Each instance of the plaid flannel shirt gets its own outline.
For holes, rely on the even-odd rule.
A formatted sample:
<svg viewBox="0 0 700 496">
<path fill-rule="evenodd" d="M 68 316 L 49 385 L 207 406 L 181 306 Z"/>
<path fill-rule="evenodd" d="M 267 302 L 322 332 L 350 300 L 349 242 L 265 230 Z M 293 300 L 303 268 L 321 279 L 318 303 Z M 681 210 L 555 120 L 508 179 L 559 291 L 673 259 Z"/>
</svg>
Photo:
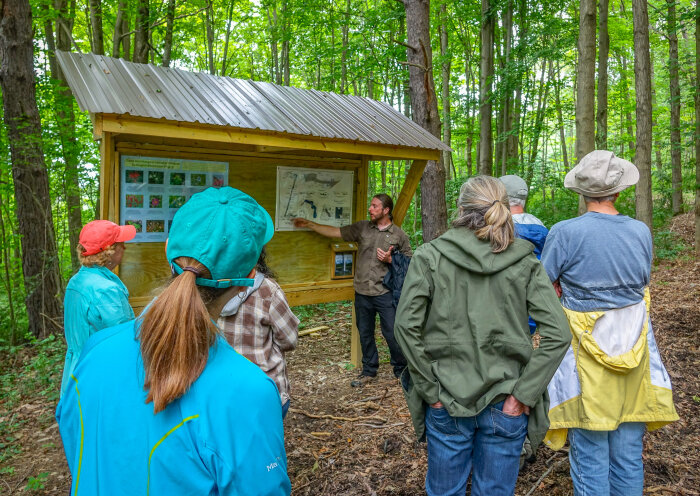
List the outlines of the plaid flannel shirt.
<svg viewBox="0 0 700 496">
<path fill-rule="evenodd" d="M 234 315 L 219 318 L 218 324 L 229 344 L 238 352 L 260 367 L 276 384 L 279 389 L 282 405 L 290 398 L 290 386 L 286 370 L 284 352 L 293 350 L 297 345 L 299 319 L 293 314 L 279 285 L 273 279 L 265 278 L 259 288 L 248 296 Z"/>
</svg>

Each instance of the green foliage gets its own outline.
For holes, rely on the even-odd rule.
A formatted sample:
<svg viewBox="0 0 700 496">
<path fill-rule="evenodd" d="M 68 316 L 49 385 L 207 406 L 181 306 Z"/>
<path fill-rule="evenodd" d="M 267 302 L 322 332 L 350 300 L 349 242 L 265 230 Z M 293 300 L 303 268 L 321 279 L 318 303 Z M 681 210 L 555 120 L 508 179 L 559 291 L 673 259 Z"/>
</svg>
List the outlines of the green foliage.
<svg viewBox="0 0 700 496">
<path fill-rule="evenodd" d="M 330 322 L 340 319 L 349 318 L 352 307 L 352 301 L 341 301 L 312 305 L 304 305 L 293 307 L 294 314 L 300 319 L 299 330 L 302 330 L 308 326 L 310 322 L 317 322 L 321 321 Z"/>
<path fill-rule="evenodd" d="M 343 0 L 214 0 L 194 0 L 176 3 L 171 60 L 171 67 L 210 72 L 223 76 L 284 83 L 300 87 L 358 95 L 384 101 L 406 115 L 411 115 L 406 56 L 407 29 L 402 2 Z M 517 159 L 506 164 L 504 172 L 521 174 L 530 184 L 529 210 L 549 225 L 577 214 L 577 197 L 563 188 L 565 169 L 562 146 L 567 148 L 568 169 L 575 164 L 575 90 L 577 66 L 578 4 L 563 0 L 540 2 L 495 2 L 491 13 L 496 19 L 496 73 L 493 80 L 493 131 L 496 149 L 512 136 L 517 138 Z M 35 38 L 36 94 L 43 128 L 42 143 L 49 175 L 53 217 L 62 276 L 66 282 L 72 273 L 66 204 L 66 157 L 77 156 L 83 223 L 95 218 L 99 201 L 99 153 L 88 114 L 80 111 L 73 99 L 59 98 L 57 82 L 51 78 L 46 28 L 55 29 L 58 12 L 44 1 L 31 0 Z M 441 87 L 449 85 L 454 173 L 445 186 L 448 216 L 451 220 L 459 187 L 466 177 L 476 173 L 479 136 L 479 68 L 481 11 L 479 3 L 449 0 L 431 3 L 432 70 L 442 117 Z M 5 126 L 0 126 L 0 278 L 0 343 L 19 343 L 27 328 L 21 258 L 9 148 Z M 609 20 L 610 54 L 608 65 L 608 148 L 620 156 L 634 161 L 636 97 L 634 83 L 633 25 L 630 5 L 611 5 Z M 671 193 L 669 111 L 670 104 L 666 1 L 653 0 L 649 7 L 654 91 L 653 184 L 655 227 L 667 219 Z M 687 209 L 694 191 L 695 91 L 693 30 L 697 6 L 690 0 L 677 1 L 681 100 L 682 175 Z M 384 191 L 397 199 L 410 164 L 399 160 L 370 163 L 370 195 Z M 167 2 L 150 2 L 151 63 L 161 64 L 164 51 Z M 88 4 L 84 4 L 72 13 L 73 50 L 91 51 Z M 403 225 L 414 247 L 422 243 L 420 193 L 408 209 Z M 105 51 L 112 56 L 112 40 L 119 2 L 102 2 Z M 519 117 L 508 134 L 502 131 L 504 103 L 520 96 Z M 75 113 L 74 139 L 64 140 L 61 134 L 62 116 L 71 110 Z M 513 7 L 512 46 L 508 54 L 505 44 L 505 13 L 509 5 Z M 125 1 L 132 48 L 138 3 Z M 633 192 L 624 192 L 619 204 L 622 213 L 634 215 Z M 449 41 L 446 54 L 441 56 L 439 31 L 444 21 Z M 441 65 L 448 61 L 452 64 L 449 80 L 442 81 Z M 213 34 L 210 68 L 207 38 L 207 18 Z M 502 163 L 495 163 L 493 173 L 500 176 Z M 660 243 L 669 244 L 662 233 Z"/>
<path fill-rule="evenodd" d="M 37 491 L 45 489 L 45 484 L 47 480 L 49 473 L 47 472 L 41 472 L 35 477 L 33 476 L 29 477 L 28 481 L 25 487 L 26 490 L 31 491 Z"/>
</svg>

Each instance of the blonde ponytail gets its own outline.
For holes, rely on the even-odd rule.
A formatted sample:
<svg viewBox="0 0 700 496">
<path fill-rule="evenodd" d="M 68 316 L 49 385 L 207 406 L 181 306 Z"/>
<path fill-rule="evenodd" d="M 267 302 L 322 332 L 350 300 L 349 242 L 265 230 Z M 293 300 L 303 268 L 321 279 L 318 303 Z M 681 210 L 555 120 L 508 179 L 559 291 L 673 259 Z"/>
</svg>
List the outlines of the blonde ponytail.
<svg viewBox="0 0 700 496">
<path fill-rule="evenodd" d="M 218 331 L 207 310 L 207 304 L 212 301 L 221 290 L 196 286 L 195 279 L 199 276 L 207 278 L 211 277 L 205 266 L 193 258 L 179 257 L 174 260 L 181 268 L 189 268 L 173 278 L 168 286 L 150 306 L 142 319 L 139 338 L 145 373 L 144 389 L 148 392 L 146 403 L 154 402 L 154 414 L 162 411 L 169 403 L 183 395 L 202 372 L 207 362 L 209 349 L 214 343 Z"/>
<path fill-rule="evenodd" d="M 456 227 L 466 227 L 472 230 L 480 240 L 489 240 L 493 254 L 503 252 L 514 240 L 514 227 L 508 204 L 508 199 L 505 188 L 499 180 L 489 176 L 476 176 L 469 179 L 461 186 L 458 202 L 459 209 L 458 217 L 452 224 Z"/>
</svg>

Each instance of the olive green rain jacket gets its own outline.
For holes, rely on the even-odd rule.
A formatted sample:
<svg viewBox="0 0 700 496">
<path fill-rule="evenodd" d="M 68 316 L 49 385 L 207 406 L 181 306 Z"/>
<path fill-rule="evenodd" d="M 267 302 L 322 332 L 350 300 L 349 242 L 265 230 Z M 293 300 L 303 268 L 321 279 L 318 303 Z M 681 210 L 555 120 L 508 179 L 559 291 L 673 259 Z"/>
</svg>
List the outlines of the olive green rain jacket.
<svg viewBox="0 0 700 496">
<path fill-rule="evenodd" d="M 418 248 L 409 267 L 396 315 L 395 334 L 408 362 L 408 373 L 401 380 L 418 439 L 423 439 L 426 406 L 440 400 L 452 417 L 470 417 L 510 394 L 531 408 L 528 424 L 528 434 L 534 448 L 540 443 L 548 428 L 546 388 L 572 341 L 569 325 L 547 274 L 533 253 L 533 244 L 517 238 L 504 252 L 493 254 L 489 242 L 481 241 L 468 228 L 454 228 L 435 240 Z M 528 324 L 528 314 L 538 325 L 541 343 L 534 351 Z"/>
</svg>

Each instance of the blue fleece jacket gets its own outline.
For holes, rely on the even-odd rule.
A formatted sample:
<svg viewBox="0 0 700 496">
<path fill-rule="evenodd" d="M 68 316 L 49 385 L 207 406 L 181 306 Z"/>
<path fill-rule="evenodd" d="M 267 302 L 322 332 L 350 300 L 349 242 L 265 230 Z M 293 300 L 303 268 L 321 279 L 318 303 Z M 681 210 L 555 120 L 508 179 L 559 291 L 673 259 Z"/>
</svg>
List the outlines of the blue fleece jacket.
<svg viewBox="0 0 700 496">
<path fill-rule="evenodd" d="M 237 353 L 220 336 L 210 351 L 205 369 L 185 394 L 157 414 L 153 414 L 153 404 L 145 402 L 144 371 L 134 321 L 96 333 L 87 342 L 80 361 L 71 377 L 71 384 L 59 403 L 56 415 L 73 484 L 71 494 L 148 495 L 289 495 L 291 491 L 284 445 L 281 407 L 276 386 L 258 367 Z"/>
</svg>

